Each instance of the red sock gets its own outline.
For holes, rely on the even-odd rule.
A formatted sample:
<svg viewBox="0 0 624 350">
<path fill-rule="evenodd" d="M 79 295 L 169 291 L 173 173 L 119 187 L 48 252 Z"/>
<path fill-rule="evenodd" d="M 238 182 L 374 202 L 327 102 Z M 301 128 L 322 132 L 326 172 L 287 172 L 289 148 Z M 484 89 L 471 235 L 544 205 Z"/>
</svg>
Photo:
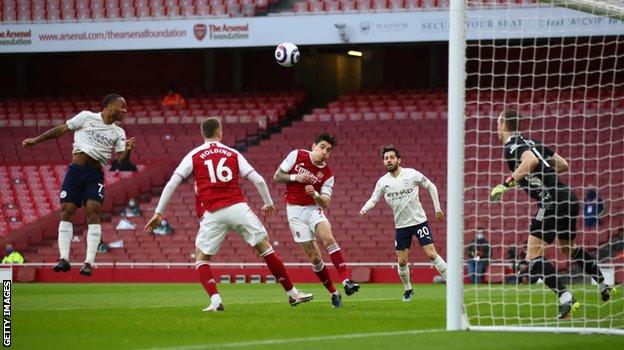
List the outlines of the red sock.
<svg viewBox="0 0 624 350">
<path fill-rule="evenodd" d="M 346 264 L 342 253 L 340 249 L 338 247 L 338 249 L 334 251 L 329 254 L 331 260 L 336 269 L 337 269 L 340 276 L 342 280 L 343 281 L 351 278 L 350 274 L 350 270 L 348 269 Z"/>
<path fill-rule="evenodd" d="M 287 273 L 284 265 L 280 258 L 273 252 L 262 258 L 265 260 L 267 266 L 273 275 L 279 283 L 281 283 L 285 291 L 293 290 L 293 285 Z"/>
<path fill-rule="evenodd" d="M 211 296 L 218 293 L 216 285 L 216 282 L 214 278 L 209 264 L 205 263 L 202 263 L 196 267 L 200 281 L 207 293 Z"/>
<path fill-rule="evenodd" d="M 323 268 L 319 271 L 315 271 L 315 273 L 319 279 L 325 287 L 330 293 L 332 293 L 336 292 L 336 289 L 333 284 L 330 278 L 329 272 L 325 266 L 323 266 Z"/>
</svg>

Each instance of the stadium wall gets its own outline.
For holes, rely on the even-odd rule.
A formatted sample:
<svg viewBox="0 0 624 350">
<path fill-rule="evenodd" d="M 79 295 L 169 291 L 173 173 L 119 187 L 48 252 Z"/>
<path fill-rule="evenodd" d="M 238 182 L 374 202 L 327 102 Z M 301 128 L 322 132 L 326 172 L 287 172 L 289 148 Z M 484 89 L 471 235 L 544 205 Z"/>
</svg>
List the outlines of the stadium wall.
<svg viewBox="0 0 624 350">
<path fill-rule="evenodd" d="M 52 271 L 51 267 L 14 266 L 13 277 L 18 282 L 71 283 L 197 283 L 197 274 L 195 268 L 191 266 L 179 267 L 146 268 L 140 267 L 135 268 L 125 267 L 100 267 L 96 269 L 91 277 L 85 277 L 79 274 L 76 267 L 69 272 L 60 274 Z M 380 283 L 400 283 L 395 266 L 379 267 L 363 267 L 359 266 L 353 268 L 353 279 L 359 282 Z M 228 275 L 233 282 L 237 275 L 244 275 L 248 284 L 252 275 L 259 275 L 264 283 L 267 275 L 272 275 L 267 268 L 254 267 L 250 268 L 232 267 L 212 267 L 214 276 Z M 294 283 L 318 283 L 318 278 L 310 267 L 287 267 L 287 271 Z M 412 283 L 431 283 L 438 274 L 437 270 L 432 267 L 415 267 L 411 269 Z M 334 269 L 329 269 L 332 280 L 339 281 L 340 277 Z"/>
</svg>

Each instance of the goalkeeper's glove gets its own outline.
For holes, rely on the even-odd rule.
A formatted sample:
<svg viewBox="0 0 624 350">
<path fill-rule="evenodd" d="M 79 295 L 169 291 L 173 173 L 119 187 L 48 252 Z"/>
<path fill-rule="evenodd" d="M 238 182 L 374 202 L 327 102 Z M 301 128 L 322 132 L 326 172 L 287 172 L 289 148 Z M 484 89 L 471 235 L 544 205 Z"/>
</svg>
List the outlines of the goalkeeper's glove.
<svg viewBox="0 0 624 350">
<path fill-rule="evenodd" d="M 513 178 L 512 176 L 508 176 L 505 181 L 501 184 L 498 185 L 491 190 L 490 195 L 490 201 L 493 202 L 499 202 L 504 192 L 517 185 L 517 183 Z"/>
</svg>

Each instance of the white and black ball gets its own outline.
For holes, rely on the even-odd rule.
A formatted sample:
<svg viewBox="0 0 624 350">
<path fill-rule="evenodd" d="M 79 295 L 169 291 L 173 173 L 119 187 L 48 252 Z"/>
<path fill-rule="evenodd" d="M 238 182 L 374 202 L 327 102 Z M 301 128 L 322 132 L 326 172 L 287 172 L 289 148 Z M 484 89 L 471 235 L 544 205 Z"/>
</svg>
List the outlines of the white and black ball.
<svg viewBox="0 0 624 350">
<path fill-rule="evenodd" d="M 300 55 L 299 50 L 297 46 L 293 44 L 288 42 L 284 42 L 277 46 L 275 51 L 274 56 L 278 64 L 285 67 L 291 67 L 295 65 L 299 61 Z"/>
</svg>

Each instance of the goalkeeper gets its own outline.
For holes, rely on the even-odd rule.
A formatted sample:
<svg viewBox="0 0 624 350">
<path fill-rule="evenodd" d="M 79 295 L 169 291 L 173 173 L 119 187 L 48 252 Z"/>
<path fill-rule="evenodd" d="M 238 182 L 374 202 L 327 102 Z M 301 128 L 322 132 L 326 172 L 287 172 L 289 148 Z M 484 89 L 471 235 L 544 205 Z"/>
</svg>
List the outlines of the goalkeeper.
<svg viewBox="0 0 624 350">
<path fill-rule="evenodd" d="M 566 185 L 561 182 L 557 174 L 568 169 L 568 163 L 559 155 L 538 142 L 523 138 L 518 131 L 522 117 L 518 111 L 508 110 L 501 113 L 497 121 L 497 129 L 499 140 L 504 143 L 504 154 L 511 173 L 502 184 L 496 186 L 490 193 L 490 202 L 498 202 L 505 191 L 519 185 L 532 198 L 538 201 L 538 211 L 531 223 L 527 246 L 527 258 L 531 275 L 542 277 L 545 284 L 559 296 L 559 319 L 565 319 L 580 306 L 565 286 L 562 279 L 558 277 L 553 266 L 545 257 L 545 247 L 556 239 L 558 248 L 568 256 L 598 283 L 602 301 L 608 301 L 611 295 L 617 292 L 614 288 L 605 284 L 604 278 L 597 265 L 596 259 L 575 243 L 577 217 L 579 212 L 579 202 L 573 191 Z"/>
</svg>

